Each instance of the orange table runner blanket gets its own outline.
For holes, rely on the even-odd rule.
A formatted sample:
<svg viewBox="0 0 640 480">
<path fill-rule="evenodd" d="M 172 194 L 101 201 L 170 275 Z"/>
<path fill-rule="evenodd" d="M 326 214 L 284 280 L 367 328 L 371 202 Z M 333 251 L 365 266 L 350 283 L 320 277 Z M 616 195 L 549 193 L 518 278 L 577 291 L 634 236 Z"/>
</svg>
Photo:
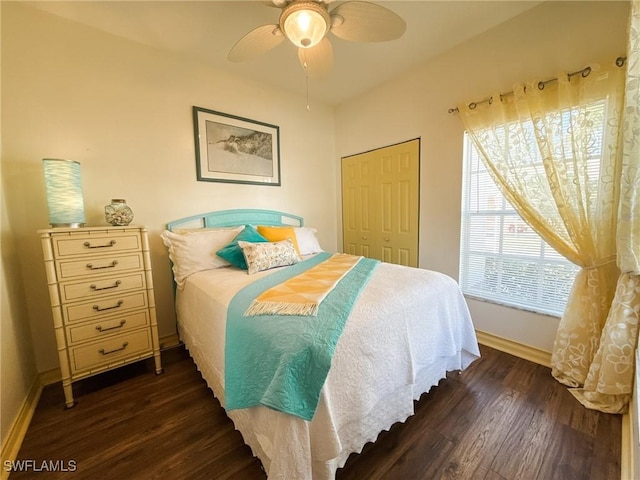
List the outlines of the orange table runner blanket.
<svg viewBox="0 0 640 480">
<path fill-rule="evenodd" d="M 265 315 L 289 315 L 316 316 L 320 304 L 340 281 L 363 257 L 340 253 L 336 253 L 321 263 L 304 272 L 281 283 L 265 291 L 254 300 L 246 311 L 244 316 Z"/>
</svg>

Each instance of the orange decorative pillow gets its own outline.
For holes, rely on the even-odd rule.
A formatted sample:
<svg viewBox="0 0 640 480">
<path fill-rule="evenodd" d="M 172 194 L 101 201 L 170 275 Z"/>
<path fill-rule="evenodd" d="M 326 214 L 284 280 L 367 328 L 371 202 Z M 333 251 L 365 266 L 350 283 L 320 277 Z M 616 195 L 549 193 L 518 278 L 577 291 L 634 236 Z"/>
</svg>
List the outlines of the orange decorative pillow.
<svg viewBox="0 0 640 480">
<path fill-rule="evenodd" d="M 293 227 L 267 226 L 261 225 L 257 227 L 258 232 L 263 236 L 270 242 L 277 242 L 289 239 L 291 240 L 297 253 L 300 257 L 300 253 L 295 231 Z"/>
</svg>

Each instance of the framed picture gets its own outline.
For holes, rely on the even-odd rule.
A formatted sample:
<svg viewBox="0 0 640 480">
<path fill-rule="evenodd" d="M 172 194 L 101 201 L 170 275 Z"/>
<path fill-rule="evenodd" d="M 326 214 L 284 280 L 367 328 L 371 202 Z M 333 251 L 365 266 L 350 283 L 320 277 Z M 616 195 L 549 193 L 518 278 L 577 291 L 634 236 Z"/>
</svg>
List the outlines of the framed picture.
<svg viewBox="0 0 640 480">
<path fill-rule="evenodd" d="M 280 168 L 279 127 L 265 123 L 194 106 L 193 111 L 197 174 L 197 180 L 204 181 L 280 186 Z"/>
</svg>

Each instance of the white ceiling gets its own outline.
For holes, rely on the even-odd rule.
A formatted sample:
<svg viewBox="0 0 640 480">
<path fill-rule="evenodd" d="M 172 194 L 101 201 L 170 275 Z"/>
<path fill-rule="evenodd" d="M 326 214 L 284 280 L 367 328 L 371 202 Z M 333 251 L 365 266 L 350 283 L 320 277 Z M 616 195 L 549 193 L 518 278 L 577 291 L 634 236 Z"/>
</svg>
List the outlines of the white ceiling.
<svg viewBox="0 0 640 480">
<path fill-rule="evenodd" d="M 280 10 L 270 5 L 268 1 L 209 1 L 46 1 L 25 3 L 40 9 L 146 45 L 171 51 L 228 71 L 274 85 L 305 95 L 306 87 L 304 72 L 298 61 L 295 47 L 287 41 L 261 56 L 243 63 L 231 63 L 226 58 L 230 49 L 245 33 L 262 24 L 277 24 Z M 468 1 L 448 0 L 404 1 L 398 0 L 375 2 L 396 12 L 407 22 L 407 29 L 403 37 L 395 41 L 379 43 L 358 43 L 345 41 L 330 34 L 334 52 L 334 68 L 327 78 L 309 80 L 309 98 L 335 105 L 361 93 L 492 27 L 543 2 L 540 1 L 492 1 L 476 0 Z"/>
</svg>

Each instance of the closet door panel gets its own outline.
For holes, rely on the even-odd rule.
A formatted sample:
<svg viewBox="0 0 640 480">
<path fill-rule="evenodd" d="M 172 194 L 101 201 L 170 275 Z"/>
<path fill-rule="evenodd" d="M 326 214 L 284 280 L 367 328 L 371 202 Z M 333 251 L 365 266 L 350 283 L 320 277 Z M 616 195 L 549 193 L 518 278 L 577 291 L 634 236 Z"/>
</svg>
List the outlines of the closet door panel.
<svg viewBox="0 0 640 480">
<path fill-rule="evenodd" d="M 381 249 L 385 250 L 385 261 L 398 264 L 418 267 L 418 229 L 419 155 L 418 140 L 396 145 L 382 149 L 379 154 L 379 174 L 378 183 L 380 187 L 379 232 L 378 241 Z"/>
<path fill-rule="evenodd" d="M 366 256 L 387 262 L 417 267 L 418 263 L 419 146 L 419 140 L 412 141 L 348 157 L 342 159 L 343 202 L 343 251 L 353 254 Z"/>
<path fill-rule="evenodd" d="M 360 255 L 372 258 L 372 252 L 374 252 L 373 242 L 375 241 L 375 218 L 372 206 L 374 197 L 372 177 L 374 176 L 369 159 L 360 160 L 355 158 L 343 160 L 342 170 L 343 190 L 343 251 L 355 255 Z"/>
</svg>

